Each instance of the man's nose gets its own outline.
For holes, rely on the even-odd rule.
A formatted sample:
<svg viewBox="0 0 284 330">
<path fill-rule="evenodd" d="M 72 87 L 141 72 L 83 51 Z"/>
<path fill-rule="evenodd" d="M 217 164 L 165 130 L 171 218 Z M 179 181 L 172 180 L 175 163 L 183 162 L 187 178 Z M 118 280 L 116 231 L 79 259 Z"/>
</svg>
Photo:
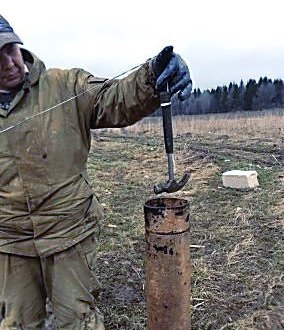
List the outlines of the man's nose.
<svg viewBox="0 0 284 330">
<path fill-rule="evenodd" d="M 13 67 L 14 63 L 12 57 L 8 55 L 4 55 L 4 53 L 1 58 L 1 65 L 3 69 L 8 69 L 12 67 Z"/>
</svg>

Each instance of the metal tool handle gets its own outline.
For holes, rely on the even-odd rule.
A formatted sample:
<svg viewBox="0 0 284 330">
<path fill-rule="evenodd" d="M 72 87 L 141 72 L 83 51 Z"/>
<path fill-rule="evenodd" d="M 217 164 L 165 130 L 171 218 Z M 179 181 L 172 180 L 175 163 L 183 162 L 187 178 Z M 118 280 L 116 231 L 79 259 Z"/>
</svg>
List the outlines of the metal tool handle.
<svg viewBox="0 0 284 330">
<path fill-rule="evenodd" d="M 174 178 L 174 170 L 173 147 L 173 134 L 172 123 L 171 104 L 171 100 L 169 90 L 167 85 L 167 88 L 160 92 L 160 104 L 162 111 L 163 119 L 163 123 L 164 137 L 165 147 L 168 159 L 168 170 L 169 178 L 167 182 L 163 184 L 156 184 L 154 187 L 154 192 L 157 194 L 164 192 L 170 193 L 175 192 L 181 189 L 188 182 L 189 178 L 189 173 L 186 172 L 181 180 L 178 183 Z"/>
<path fill-rule="evenodd" d="M 169 154 L 173 154 L 173 136 L 172 121 L 171 104 L 171 100 L 170 93 L 167 91 L 161 91 L 160 94 L 160 105 L 162 110 L 163 120 L 163 124 L 164 138 L 166 153 Z"/>
</svg>

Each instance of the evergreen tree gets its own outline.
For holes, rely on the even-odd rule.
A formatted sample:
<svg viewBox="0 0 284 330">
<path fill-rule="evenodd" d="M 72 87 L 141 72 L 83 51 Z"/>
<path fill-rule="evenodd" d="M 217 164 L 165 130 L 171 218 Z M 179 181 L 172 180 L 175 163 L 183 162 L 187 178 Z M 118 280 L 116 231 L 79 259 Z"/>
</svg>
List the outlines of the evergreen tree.
<svg viewBox="0 0 284 330">
<path fill-rule="evenodd" d="M 229 111 L 228 96 L 228 90 L 227 86 L 223 86 L 221 95 L 220 104 L 220 108 L 221 112 L 227 112 Z"/>
<path fill-rule="evenodd" d="M 246 85 L 244 97 L 244 110 L 253 110 L 253 99 L 257 97 L 257 93 L 256 95 L 257 89 L 257 85 L 255 80 L 254 79 L 250 79 L 247 83 Z"/>
<path fill-rule="evenodd" d="M 282 80 L 280 79 L 276 79 L 278 80 L 274 80 L 275 92 L 275 97 L 274 101 L 275 107 L 279 108 L 284 106 L 284 84 Z"/>
<path fill-rule="evenodd" d="M 240 97 L 240 90 L 238 85 L 236 84 L 234 84 L 232 88 L 231 95 L 231 100 L 232 98 L 231 105 L 231 110 L 233 111 L 237 111 L 241 110 Z"/>
</svg>

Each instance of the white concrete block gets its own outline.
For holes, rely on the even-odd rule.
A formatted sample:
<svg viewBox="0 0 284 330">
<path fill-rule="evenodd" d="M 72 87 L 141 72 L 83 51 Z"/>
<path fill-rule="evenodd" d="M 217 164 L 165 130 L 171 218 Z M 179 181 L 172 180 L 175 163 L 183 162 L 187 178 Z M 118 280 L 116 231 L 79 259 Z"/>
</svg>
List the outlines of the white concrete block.
<svg viewBox="0 0 284 330">
<path fill-rule="evenodd" d="M 254 188 L 260 185 L 259 184 L 257 177 L 258 175 L 256 171 L 255 171 L 233 170 L 232 171 L 228 171 L 223 173 L 222 176 L 222 180 L 224 188 L 225 187 L 235 188 L 237 189 Z"/>
</svg>

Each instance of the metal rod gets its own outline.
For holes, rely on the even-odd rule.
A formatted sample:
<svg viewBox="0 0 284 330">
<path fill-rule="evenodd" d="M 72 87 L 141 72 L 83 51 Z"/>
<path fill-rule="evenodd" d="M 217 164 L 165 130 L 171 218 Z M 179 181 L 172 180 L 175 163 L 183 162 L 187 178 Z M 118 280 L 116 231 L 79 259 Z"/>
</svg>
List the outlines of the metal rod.
<svg viewBox="0 0 284 330">
<path fill-rule="evenodd" d="M 147 320 L 147 330 L 191 330 L 190 313 L 190 285 L 191 275 L 190 252 L 189 229 L 189 204 L 187 200 L 175 198 L 156 198 L 146 202 L 144 206 L 145 224 L 147 248 L 146 253 L 146 293 L 147 311 L 148 315 Z"/>
<path fill-rule="evenodd" d="M 168 164 L 168 177 L 170 181 L 174 180 L 174 159 L 173 154 L 167 154 Z"/>
</svg>

